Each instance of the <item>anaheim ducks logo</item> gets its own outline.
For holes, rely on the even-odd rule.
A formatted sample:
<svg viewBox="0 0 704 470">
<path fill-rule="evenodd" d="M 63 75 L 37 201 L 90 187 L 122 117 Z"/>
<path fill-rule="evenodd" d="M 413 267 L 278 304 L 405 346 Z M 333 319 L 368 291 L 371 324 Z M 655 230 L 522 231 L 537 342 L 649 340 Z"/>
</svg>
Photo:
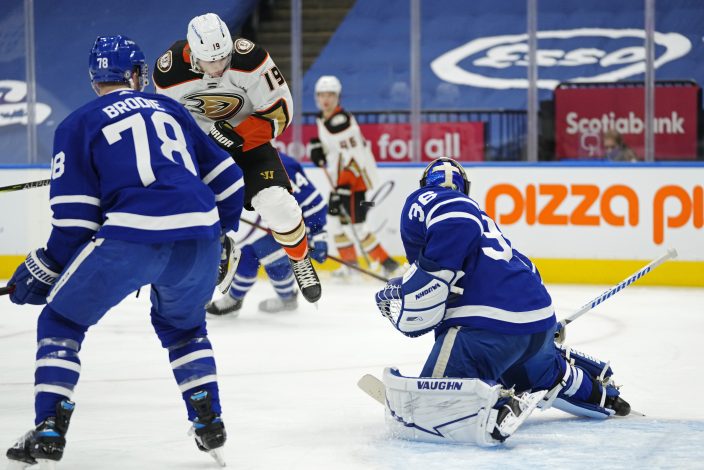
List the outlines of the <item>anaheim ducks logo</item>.
<svg viewBox="0 0 704 470">
<path fill-rule="evenodd" d="M 232 93 L 216 93 L 198 92 L 190 94 L 184 96 L 185 106 L 189 111 L 203 115 L 212 120 L 227 120 L 235 116 L 241 109 L 245 99 L 240 95 Z"/>
<path fill-rule="evenodd" d="M 252 42 L 248 40 L 243 38 L 238 38 L 234 43 L 234 50 L 238 53 L 243 55 L 248 53 L 256 46 Z"/>
<path fill-rule="evenodd" d="M 172 63 L 172 52 L 173 51 L 169 50 L 158 59 L 157 64 L 158 69 L 162 72 L 166 73 L 171 69 Z"/>
</svg>

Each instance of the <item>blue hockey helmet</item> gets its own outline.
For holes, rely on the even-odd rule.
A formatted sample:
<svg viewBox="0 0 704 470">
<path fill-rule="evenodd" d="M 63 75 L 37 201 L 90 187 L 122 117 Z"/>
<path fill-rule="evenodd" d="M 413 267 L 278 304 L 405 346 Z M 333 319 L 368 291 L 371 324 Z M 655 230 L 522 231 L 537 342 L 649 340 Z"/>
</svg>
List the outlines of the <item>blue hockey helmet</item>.
<svg viewBox="0 0 704 470">
<path fill-rule="evenodd" d="M 446 187 L 463 192 L 465 194 L 469 196 L 470 184 L 465 171 L 461 165 L 454 159 L 445 157 L 441 157 L 431 162 L 425 169 L 422 177 L 420 181 L 420 187 L 433 186 L 437 186 Z"/>
<path fill-rule="evenodd" d="M 96 83 L 128 83 L 133 89 L 132 75 L 133 71 L 137 71 L 139 76 L 138 90 L 143 90 L 148 83 L 148 69 L 143 52 L 134 41 L 123 35 L 98 36 L 92 48 L 89 57 L 89 74 L 93 88 L 98 93 Z"/>
</svg>

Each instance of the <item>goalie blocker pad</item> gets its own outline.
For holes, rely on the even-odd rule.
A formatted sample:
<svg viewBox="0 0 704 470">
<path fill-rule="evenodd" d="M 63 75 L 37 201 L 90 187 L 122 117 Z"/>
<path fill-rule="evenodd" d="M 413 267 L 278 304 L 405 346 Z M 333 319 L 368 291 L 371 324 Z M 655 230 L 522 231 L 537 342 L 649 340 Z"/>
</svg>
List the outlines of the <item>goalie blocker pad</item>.
<svg viewBox="0 0 704 470">
<path fill-rule="evenodd" d="M 397 438 L 429 442 L 450 442 L 476 444 L 480 446 L 493 446 L 501 443 L 514 432 L 523 423 L 546 393 L 542 391 L 532 395 L 530 400 L 506 398 L 510 394 L 499 385 L 489 383 L 479 379 L 437 378 L 412 378 L 402 376 L 398 370 L 393 368 L 385 368 L 383 377 L 386 399 L 386 423 L 392 435 Z M 513 411 L 507 404 L 513 399 Z"/>
<path fill-rule="evenodd" d="M 443 269 L 422 257 L 414 263 L 402 278 L 391 278 L 383 289 L 375 295 L 377 306 L 382 314 L 391 322 L 394 327 L 407 336 L 414 337 L 425 334 L 437 327 L 444 318 L 446 310 L 446 303 L 450 295 L 460 289 L 454 286 L 465 273 L 461 271 L 454 271 Z"/>
</svg>

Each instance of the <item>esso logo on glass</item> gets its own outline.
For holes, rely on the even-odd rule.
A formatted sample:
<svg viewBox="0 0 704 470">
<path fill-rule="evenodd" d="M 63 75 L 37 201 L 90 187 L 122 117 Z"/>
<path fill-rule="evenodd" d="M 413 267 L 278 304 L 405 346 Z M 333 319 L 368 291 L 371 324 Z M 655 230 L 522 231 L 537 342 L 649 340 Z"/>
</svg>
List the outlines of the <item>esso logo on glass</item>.
<svg viewBox="0 0 704 470">
<path fill-rule="evenodd" d="M 565 78 L 561 80 L 544 78 L 537 81 L 538 88 L 553 89 L 562 81 L 588 82 L 607 82 L 621 80 L 645 72 L 645 30 L 633 29 L 578 28 L 566 30 L 538 31 L 537 40 L 550 40 L 551 48 L 537 48 L 536 61 L 539 67 L 547 68 L 562 67 Z M 498 72 L 513 67 L 526 67 L 528 63 L 528 34 L 483 37 L 473 40 L 441 55 L 431 62 L 431 69 L 442 80 L 454 84 L 497 89 L 528 88 L 528 78 L 514 78 L 502 76 Z M 678 33 L 664 33 L 654 32 L 654 41 L 658 51 L 653 65 L 656 69 L 685 55 L 691 50 L 692 44 L 686 37 Z M 607 50 L 591 45 L 604 38 L 611 40 L 631 39 L 630 45 Z M 592 66 L 593 75 L 579 76 L 579 66 Z M 643 41 L 642 45 L 633 45 L 633 38 Z M 567 47 L 559 48 L 560 40 L 564 40 Z M 581 45 L 574 47 L 575 39 L 580 39 Z M 497 70 L 497 75 L 492 76 L 491 69 Z"/>
</svg>

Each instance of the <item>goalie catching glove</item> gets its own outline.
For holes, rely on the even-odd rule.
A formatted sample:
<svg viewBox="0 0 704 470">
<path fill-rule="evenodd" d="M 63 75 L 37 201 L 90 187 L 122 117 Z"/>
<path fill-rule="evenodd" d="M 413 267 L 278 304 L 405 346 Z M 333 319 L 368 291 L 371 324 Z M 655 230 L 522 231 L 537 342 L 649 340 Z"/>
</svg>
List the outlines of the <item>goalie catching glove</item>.
<svg viewBox="0 0 704 470">
<path fill-rule="evenodd" d="M 242 147 L 244 143 L 244 139 L 238 134 L 230 123 L 226 121 L 216 121 L 211 127 L 208 133 L 210 137 L 214 140 L 216 144 L 226 151 L 234 158 L 241 156 L 242 152 Z"/>
<path fill-rule="evenodd" d="M 447 300 L 455 293 L 461 293 L 461 289 L 454 286 L 465 273 L 461 271 L 456 272 L 440 268 L 431 261 L 421 258 L 411 266 L 404 276 L 390 279 L 385 287 L 375 295 L 377 306 L 382 314 L 403 334 L 412 337 L 420 336 L 434 329 L 444 318 Z"/>
</svg>

